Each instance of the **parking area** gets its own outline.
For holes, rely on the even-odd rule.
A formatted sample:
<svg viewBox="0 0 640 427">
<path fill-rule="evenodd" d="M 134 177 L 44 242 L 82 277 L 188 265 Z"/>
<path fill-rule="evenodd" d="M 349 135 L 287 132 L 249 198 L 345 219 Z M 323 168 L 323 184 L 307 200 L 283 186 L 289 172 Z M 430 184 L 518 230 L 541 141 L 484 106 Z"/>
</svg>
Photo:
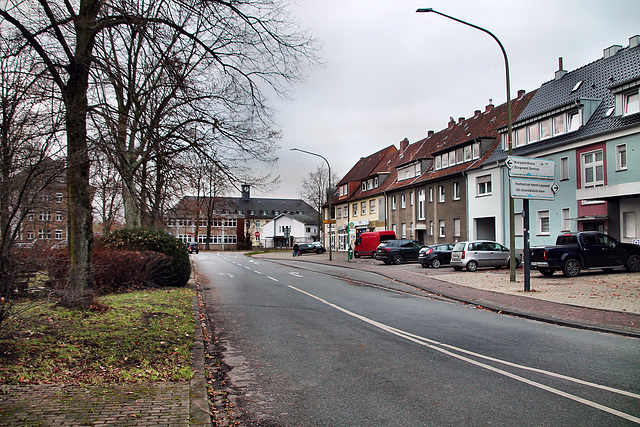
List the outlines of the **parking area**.
<svg viewBox="0 0 640 427">
<path fill-rule="evenodd" d="M 505 268 L 498 270 L 491 268 L 478 269 L 474 272 L 462 271 L 458 272 L 447 266 L 437 268 L 423 268 L 417 261 L 398 265 L 386 265 L 382 262 L 367 257 L 348 259 L 346 252 L 333 252 L 331 262 L 328 253 L 318 255 L 314 254 L 303 255 L 300 260 L 315 262 L 327 262 L 364 269 L 391 276 L 401 274 L 405 277 L 413 277 L 417 280 L 427 277 L 458 285 L 502 293 L 522 296 L 584 307 L 640 314 L 640 273 L 630 273 L 620 268 L 610 272 L 604 272 L 600 270 L 583 271 L 580 276 L 573 278 L 564 277 L 560 272 L 550 277 L 543 276 L 535 270 L 531 271 L 530 280 L 531 292 L 524 292 L 524 271 L 522 267 L 516 270 L 516 281 L 511 283 L 509 270 Z M 280 253 L 276 256 L 291 257 L 291 253 Z"/>
</svg>

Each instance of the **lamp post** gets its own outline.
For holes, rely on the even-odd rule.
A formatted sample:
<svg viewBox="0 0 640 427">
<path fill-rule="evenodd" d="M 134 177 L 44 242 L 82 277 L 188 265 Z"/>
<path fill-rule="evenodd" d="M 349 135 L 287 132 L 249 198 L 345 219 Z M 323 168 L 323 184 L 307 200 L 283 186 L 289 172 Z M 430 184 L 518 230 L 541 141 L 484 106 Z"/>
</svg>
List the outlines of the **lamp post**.
<svg viewBox="0 0 640 427">
<path fill-rule="evenodd" d="M 331 220 L 331 207 L 332 209 L 331 202 L 332 195 L 331 184 L 331 172 L 330 165 L 327 159 L 323 156 L 319 154 L 296 148 L 291 148 L 290 151 L 299 151 L 304 153 L 322 158 L 327 164 L 328 168 L 328 186 L 329 188 L 327 193 L 328 203 L 328 217 L 329 221 Z M 329 235 L 329 240 L 328 244 L 329 248 L 329 260 L 332 261 L 332 255 L 331 232 L 331 222 L 328 223 Z"/>
<path fill-rule="evenodd" d="M 420 8 L 415 11 L 419 13 L 427 12 L 431 12 L 442 16 L 484 32 L 491 36 L 498 44 L 502 52 L 504 58 L 506 75 L 507 119 L 508 145 L 508 154 L 513 156 L 512 135 L 512 122 L 511 111 L 510 88 L 510 80 L 508 59 L 506 51 L 499 39 L 491 32 L 481 27 L 456 18 L 437 11 L 432 8 Z M 510 282 L 516 282 L 515 265 L 516 261 L 515 256 L 515 233 L 514 210 L 514 199 L 509 194 L 509 212 L 510 234 Z"/>
</svg>

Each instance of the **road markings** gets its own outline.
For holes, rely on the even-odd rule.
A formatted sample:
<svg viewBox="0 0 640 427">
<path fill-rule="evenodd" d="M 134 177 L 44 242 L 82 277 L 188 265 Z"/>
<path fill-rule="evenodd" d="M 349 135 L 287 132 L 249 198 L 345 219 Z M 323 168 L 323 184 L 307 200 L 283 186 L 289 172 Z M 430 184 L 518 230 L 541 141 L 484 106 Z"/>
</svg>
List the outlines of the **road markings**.
<svg viewBox="0 0 640 427">
<path fill-rule="evenodd" d="M 219 275 L 227 275 L 231 278 L 235 278 L 233 277 L 235 276 L 229 273 L 219 273 Z"/>
<path fill-rule="evenodd" d="M 289 274 L 294 276 L 297 277 L 301 278 L 303 277 L 300 273 L 296 272 L 290 272 Z"/>
<path fill-rule="evenodd" d="M 267 276 L 268 278 L 276 282 L 279 282 L 279 280 L 270 276 Z"/>
<path fill-rule="evenodd" d="M 262 273 L 260 271 L 254 270 L 253 271 L 257 274 L 262 275 Z"/>
<path fill-rule="evenodd" d="M 531 371 L 589 386 L 639 399 L 640 395 L 606 386 L 593 383 L 540 369 L 528 367 L 486 356 L 406 332 L 350 311 L 335 304 L 288 284 L 288 287 L 350 316 L 395 335 L 455 358 L 505 376 L 535 387 L 583 404 L 640 424 L 640 418 L 560 390 L 492 366 L 453 352 L 451 350 L 467 354 L 509 366 Z"/>
</svg>

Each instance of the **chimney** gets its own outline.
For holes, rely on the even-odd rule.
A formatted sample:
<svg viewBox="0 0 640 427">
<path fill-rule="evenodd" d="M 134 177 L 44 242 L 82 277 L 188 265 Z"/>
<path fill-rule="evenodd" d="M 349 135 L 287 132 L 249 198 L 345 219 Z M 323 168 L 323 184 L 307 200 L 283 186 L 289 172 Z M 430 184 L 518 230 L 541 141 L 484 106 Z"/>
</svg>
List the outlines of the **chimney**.
<svg viewBox="0 0 640 427">
<path fill-rule="evenodd" d="M 400 142 L 400 151 L 403 152 L 406 150 L 409 144 L 407 137 Z"/>
<path fill-rule="evenodd" d="M 559 57 L 559 67 L 558 71 L 555 72 L 555 80 L 558 80 L 562 78 L 567 72 L 567 71 L 563 69 L 563 58 L 561 57 Z"/>
<path fill-rule="evenodd" d="M 603 50 L 603 58 L 608 58 L 614 56 L 618 51 L 622 49 L 622 45 L 613 45 Z"/>
<path fill-rule="evenodd" d="M 465 117 L 459 117 L 458 122 L 458 123 L 462 123 L 465 119 Z"/>
<path fill-rule="evenodd" d="M 494 107 L 494 105 L 492 103 L 492 99 L 489 99 L 489 103 L 485 108 L 485 112 L 487 112 L 491 111 Z"/>
<path fill-rule="evenodd" d="M 520 89 L 519 91 L 518 89 L 518 99 L 522 97 L 526 94 L 526 91 L 524 89 Z"/>
<path fill-rule="evenodd" d="M 481 110 L 475 110 L 474 115 L 474 117 L 478 117 L 481 113 Z"/>
<path fill-rule="evenodd" d="M 451 129 L 455 124 L 455 122 L 453 118 L 454 117 L 450 117 L 450 120 L 448 124 L 448 129 Z"/>
<path fill-rule="evenodd" d="M 629 48 L 633 48 L 639 45 L 640 43 L 640 35 L 636 35 L 630 38 L 629 39 Z"/>
<path fill-rule="evenodd" d="M 433 136 L 435 132 L 433 131 L 435 130 L 429 130 L 427 134 L 427 137 L 429 137 Z"/>
<path fill-rule="evenodd" d="M 243 201 L 249 201 L 250 197 L 250 185 L 246 184 L 243 184 L 241 187 L 241 191 L 242 197 L 241 197 Z"/>
</svg>

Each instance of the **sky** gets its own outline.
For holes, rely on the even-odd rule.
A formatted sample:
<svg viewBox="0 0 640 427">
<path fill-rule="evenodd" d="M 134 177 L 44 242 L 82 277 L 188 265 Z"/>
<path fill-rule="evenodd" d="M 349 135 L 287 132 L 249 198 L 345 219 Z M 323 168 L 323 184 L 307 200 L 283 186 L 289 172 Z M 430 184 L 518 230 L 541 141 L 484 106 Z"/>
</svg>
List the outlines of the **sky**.
<svg viewBox="0 0 640 427">
<path fill-rule="evenodd" d="M 321 158 L 290 150 L 295 147 L 322 155 L 330 163 L 332 171 L 341 179 L 358 160 L 406 138 L 413 143 L 425 137 L 428 130 L 441 131 L 451 118 L 470 117 L 491 102 L 496 106 L 506 102 L 506 84 L 504 60 L 499 45 L 488 34 L 433 13 L 416 13 L 416 9 L 427 7 L 487 29 L 501 41 L 508 55 L 512 98 L 516 98 L 519 88 L 531 92 L 553 78 L 562 56 L 564 70 L 571 71 L 601 58 L 604 49 L 613 45 L 628 46 L 629 38 L 640 33 L 640 0 L 297 0 L 292 6 L 294 16 L 321 44 L 320 56 L 325 65 L 307 71 L 306 80 L 292 87 L 289 93 L 289 100 L 271 99 L 270 104 L 276 111 L 274 119 L 282 133 L 278 167 L 271 172 L 275 176 L 280 175 L 281 183 L 277 189 L 252 189 L 252 197 L 300 198 L 301 179 L 325 164 Z"/>
</svg>

